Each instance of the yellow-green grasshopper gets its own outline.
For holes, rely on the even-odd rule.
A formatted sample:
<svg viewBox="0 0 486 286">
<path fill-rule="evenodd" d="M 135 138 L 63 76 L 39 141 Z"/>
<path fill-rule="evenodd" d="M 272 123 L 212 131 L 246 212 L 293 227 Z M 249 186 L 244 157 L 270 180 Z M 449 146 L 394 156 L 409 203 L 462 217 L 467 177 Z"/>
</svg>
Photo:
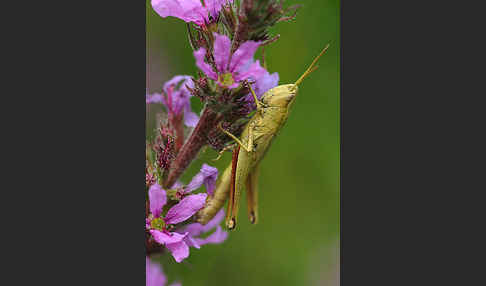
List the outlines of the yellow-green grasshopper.
<svg viewBox="0 0 486 286">
<path fill-rule="evenodd" d="M 273 140 L 285 123 L 289 115 L 289 112 L 297 94 L 298 86 L 306 76 L 316 69 L 315 65 L 318 60 L 328 49 L 329 43 L 314 60 L 308 68 L 294 84 L 281 85 L 268 90 L 259 101 L 250 84 L 249 87 L 257 106 L 256 112 L 244 128 L 239 139 L 220 127 L 225 133 L 237 142 L 238 146 L 234 149 L 232 162 L 223 173 L 213 196 L 209 197 L 205 207 L 197 213 L 197 222 L 205 224 L 221 209 L 229 195 L 229 200 L 226 218 L 226 226 L 233 230 L 236 226 L 241 191 L 246 183 L 248 213 L 250 221 L 253 225 L 258 221 L 257 198 L 257 181 L 260 162 L 266 153 Z"/>
</svg>

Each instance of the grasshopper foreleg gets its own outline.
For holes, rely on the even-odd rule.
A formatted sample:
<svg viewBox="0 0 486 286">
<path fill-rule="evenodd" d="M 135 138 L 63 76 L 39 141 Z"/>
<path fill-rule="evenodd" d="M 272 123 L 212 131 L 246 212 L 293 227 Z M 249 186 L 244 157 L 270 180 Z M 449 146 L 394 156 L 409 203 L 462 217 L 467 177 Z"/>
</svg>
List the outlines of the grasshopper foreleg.
<svg viewBox="0 0 486 286">
<path fill-rule="evenodd" d="M 222 157 L 223 153 L 229 150 L 233 150 L 237 145 L 237 143 L 233 143 L 235 144 L 231 144 L 223 148 L 218 154 L 217 158 L 213 159 L 213 161 L 217 161 L 218 160 Z"/>
<path fill-rule="evenodd" d="M 248 84 L 248 86 L 253 97 L 257 108 L 258 113 L 263 107 L 263 103 L 257 98 L 256 94 L 252 88 L 250 84 Z"/>
<path fill-rule="evenodd" d="M 253 143 L 253 123 L 251 127 L 250 125 L 248 136 L 248 144 L 246 145 L 242 142 L 235 136 L 229 132 L 224 129 L 223 129 L 221 125 L 219 125 L 219 128 L 226 134 L 234 140 L 239 145 L 246 151 L 249 153 L 253 151 L 254 148 Z"/>
</svg>

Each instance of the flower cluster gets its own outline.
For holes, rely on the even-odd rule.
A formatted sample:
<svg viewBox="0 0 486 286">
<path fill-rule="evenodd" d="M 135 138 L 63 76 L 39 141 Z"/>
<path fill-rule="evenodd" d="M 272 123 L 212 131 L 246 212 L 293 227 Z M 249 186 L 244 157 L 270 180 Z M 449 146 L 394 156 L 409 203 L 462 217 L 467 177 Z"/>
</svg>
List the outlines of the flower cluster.
<svg viewBox="0 0 486 286">
<path fill-rule="evenodd" d="M 279 77 L 278 73 L 271 73 L 266 69 L 264 57 L 256 60 L 255 55 L 258 49 L 276 41 L 280 35 L 271 36 L 268 29 L 278 22 L 291 19 L 295 16 L 296 6 L 283 9 L 281 0 L 247 0 L 243 1 L 223 0 L 151 0 L 152 8 L 162 17 L 176 17 L 187 23 L 189 42 L 193 50 L 194 62 L 200 71 L 197 76 L 177 75 L 162 85 L 160 92 L 146 93 L 146 104 L 159 104 L 163 107 L 157 123 L 157 129 L 155 138 L 147 142 L 146 157 L 146 243 L 147 255 L 164 252 L 169 252 L 178 263 L 189 257 L 190 247 L 197 249 L 206 244 L 216 244 L 225 241 L 228 235 L 220 226 L 225 211 L 220 210 L 210 222 L 205 225 L 193 222 L 194 215 L 205 206 L 207 199 L 213 195 L 218 174 L 218 169 L 205 164 L 186 186 L 178 180 L 205 145 L 219 151 L 232 143 L 232 139 L 222 132 L 218 126 L 222 126 L 232 133 L 238 136 L 249 119 L 255 107 L 254 99 L 250 92 L 250 85 L 259 99 L 268 90 L 278 85 Z M 155 266 L 147 257 L 147 285 L 164 285 L 167 280 L 160 267 Z M 191 101 L 193 97 L 200 100 L 204 106 L 198 116 L 191 108 Z M 197 192 L 204 184 L 205 192 Z"/>
<path fill-rule="evenodd" d="M 199 249 L 202 245 L 212 243 L 221 243 L 227 238 L 227 234 L 219 225 L 224 215 L 223 211 L 218 215 L 207 225 L 203 226 L 198 223 L 194 223 L 182 226 L 181 223 L 185 222 L 204 206 L 207 197 L 206 193 L 191 194 L 194 191 L 204 185 L 208 194 L 212 194 L 218 174 L 218 170 L 208 165 L 204 164 L 198 174 L 194 176 L 190 183 L 185 186 L 178 182 L 168 191 L 164 190 L 157 182 L 150 186 L 148 191 L 149 207 L 149 212 L 146 218 L 146 228 L 150 236 L 149 242 L 157 244 L 161 246 L 165 246 L 177 262 L 180 262 L 189 256 L 189 247 L 194 247 Z M 164 213 L 164 208 L 167 204 L 168 196 L 178 203 L 173 205 Z M 209 232 L 216 227 L 216 231 L 205 238 L 199 238 L 201 234 Z"/>
<path fill-rule="evenodd" d="M 190 76 L 183 76 L 177 75 L 163 85 L 163 89 L 165 96 L 159 93 L 156 93 L 146 96 L 146 103 L 161 103 L 166 107 L 169 115 L 174 117 L 183 116 L 185 125 L 189 127 L 195 127 L 198 121 L 198 116 L 191 110 L 190 101 L 191 94 L 188 89 L 188 88 L 194 87 Z"/>
</svg>

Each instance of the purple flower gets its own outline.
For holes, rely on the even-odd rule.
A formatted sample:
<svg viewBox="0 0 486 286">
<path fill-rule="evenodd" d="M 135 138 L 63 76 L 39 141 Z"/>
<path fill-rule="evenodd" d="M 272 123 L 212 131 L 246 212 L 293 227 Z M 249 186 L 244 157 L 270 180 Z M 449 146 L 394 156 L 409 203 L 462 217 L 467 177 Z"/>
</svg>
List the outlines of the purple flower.
<svg viewBox="0 0 486 286">
<path fill-rule="evenodd" d="M 199 173 L 195 175 L 189 184 L 182 188 L 182 184 L 178 182 L 172 186 L 173 189 L 181 188 L 181 191 L 177 191 L 178 196 L 182 198 L 179 203 L 169 209 L 164 217 L 162 217 L 162 210 L 167 202 L 167 195 L 165 190 L 161 186 L 156 183 L 151 186 L 149 190 L 150 211 L 151 217 L 146 219 L 146 227 L 149 231 L 156 242 L 165 246 L 171 253 L 178 263 L 189 256 L 189 247 L 194 247 L 199 249 L 201 245 L 210 244 L 216 244 L 224 241 L 228 235 L 219 225 L 223 219 L 224 215 L 223 209 L 209 222 L 205 225 L 197 223 L 192 223 L 172 232 L 168 231 L 168 225 L 174 225 L 185 221 L 191 217 L 204 206 L 208 194 L 202 193 L 191 195 L 189 193 L 205 184 L 207 192 L 213 193 L 218 174 L 217 169 L 204 163 Z M 200 236 L 216 228 L 216 230 L 207 237 L 203 238 Z"/>
<path fill-rule="evenodd" d="M 259 61 L 254 61 L 253 56 L 261 42 L 249 41 L 242 43 L 238 49 L 231 55 L 231 41 L 227 36 L 214 33 L 214 58 L 217 70 L 216 72 L 209 64 L 204 61 L 206 53 L 206 48 L 201 48 L 194 52 L 197 66 L 210 78 L 216 81 L 222 87 L 234 88 L 238 86 L 240 82 L 251 78 L 251 79 L 255 80 L 264 75 L 265 69 L 261 67 Z"/>
<path fill-rule="evenodd" d="M 167 225 L 176 224 L 184 221 L 192 216 L 204 206 L 207 195 L 203 193 L 186 196 L 177 204 L 170 208 L 165 217 L 161 217 L 162 209 L 165 205 L 167 201 L 166 191 L 157 183 L 151 186 L 149 190 L 150 210 L 153 217 L 151 219 L 147 219 L 146 225 L 155 241 L 164 246 L 171 252 L 176 262 L 180 262 L 189 256 L 189 246 L 184 242 L 184 238 L 189 234 L 188 232 L 182 233 L 167 231 Z"/>
<path fill-rule="evenodd" d="M 216 181 L 218 176 L 218 172 L 217 168 L 210 166 L 206 164 L 203 164 L 200 170 L 200 172 L 195 175 L 192 179 L 190 183 L 184 186 L 180 181 L 176 181 L 170 189 L 177 190 L 176 197 L 180 199 L 186 195 L 199 188 L 204 184 L 208 194 L 212 195 L 215 188 Z"/>
<path fill-rule="evenodd" d="M 163 85 L 163 90 L 166 95 L 166 97 L 158 93 L 151 94 L 146 96 L 146 104 L 155 103 L 162 103 L 167 109 L 168 113 L 177 116 L 183 113 L 185 126 L 186 125 L 190 127 L 195 127 L 198 121 L 198 117 L 191 109 L 190 102 L 190 98 L 192 95 L 186 87 L 194 88 L 194 84 L 190 76 L 181 75 L 177 75 Z"/>
<path fill-rule="evenodd" d="M 188 193 L 194 191 L 192 190 L 198 189 L 204 183 L 206 190 L 208 194 L 212 195 L 215 188 L 215 184 L 218 176 L 218 172 L 217 168 L 210 166 L 204 163 L 201 168 L 199 173 L 195 175 L 191 181 L 184 189 L 184 193 Z"/>
<path fill-rule="evenodd" d="M 231 2 L 234 0 L 204 0 L 204 7 L 200 0 L 152 0 L 151 3 L 153 8 L 160 16 L 165 18 L 169 16 L 176 17 L 188 23 L 192 22 L 200 26 L 209 23 L 209 15 L 211 15 L 214 19 L 225 3 Z"/>
<path fill-rule="evenodd" d="M 163 271 L 161 266 L 155 263 L 151 262 L 151 261 L 147 256 L 146 259 L 146 286 L 163 286 L 167 283 L 167 279 Z M 182 284 L 178 283 L 174 283 L 169 286 L 179 286 Z"/>
</svg>

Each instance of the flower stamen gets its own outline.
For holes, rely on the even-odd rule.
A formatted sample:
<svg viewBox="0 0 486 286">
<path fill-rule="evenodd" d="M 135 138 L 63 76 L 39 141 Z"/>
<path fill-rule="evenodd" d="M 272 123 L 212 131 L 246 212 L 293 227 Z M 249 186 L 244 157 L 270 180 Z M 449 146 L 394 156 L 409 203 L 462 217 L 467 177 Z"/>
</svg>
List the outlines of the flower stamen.
<svg viewBox="0 0 486 286">
<path fill-rule="evenodd" d="M 226 86 L 230 86 L 234 84 L 235 82 L 231 73 L 224 73 L 219 75 L 218 80 L 222 85 Z"/>
<path fill-rule="evenodd" d="M 158 230 L 163 231 L 166 225 L 163 219 L 161 218 L 154 218 L 150 223 L 150 225 L 152 229 L 156 229 Z"/>
</svg>

